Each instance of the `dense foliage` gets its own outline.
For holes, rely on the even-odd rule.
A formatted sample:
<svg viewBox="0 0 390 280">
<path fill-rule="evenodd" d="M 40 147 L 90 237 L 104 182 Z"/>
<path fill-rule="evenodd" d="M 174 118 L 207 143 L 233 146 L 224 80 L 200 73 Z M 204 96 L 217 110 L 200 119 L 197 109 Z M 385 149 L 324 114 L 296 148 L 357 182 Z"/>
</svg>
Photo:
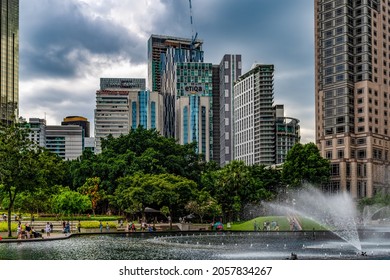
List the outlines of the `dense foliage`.
<svg viewBox="0 0 390 280">
<path fill-rule="evenodd" d="M 259 165 L 247 166 L 243 161 L 233 161 L 221 168 L 214 162 L 205 162 L 202 156 L 196 153 L 196 143 L 180 145 L 173 139 L 161 136 L 156 130 L 146 130 L 141 127 L 131 130 L 129 134 L 114 138 L 110 136 L 102 140 L 102 153 L 97 155 L 86 149 L 78 160 L 63 161 L 53 154 L 30 143 L 26 137 L 26 130 L 13 126 L 0 132 L 0 157 L 5 160 L 0 161 L 0 206 L 17 211 L 56 213 L 67 215 L 84 213 L 101 214 L 125 214 L 133 218 L 145 218 L 147 209 L 154 209 L 162 215 L 176 220 L 180 217 L 194 217 L 200 221 L 224 218 L 231 221 L 239 219 L 245 206 L 249 204 L 258 204 L 265 200 L 272 200 L 287 186 L 296 186 L 305 181 L 319 184 L 326 181 L 329 176 L 329 162 L 321 158 L 315 145 L 311 143 L 305 145 L 297 144 L 289 153 L 284 167 L 280 170 Z"/>
<path fill-rule="evenodd" d="M 288 185 L 292 187 L 300 186 L 304 183 L 309 183 L 315 185 L 320 185 L 328 181 L 330 177 L 330 164 L 329 160 L 322 158 L 319 151 L 318 147 L 313 143 L 303 144 L 298 143 L 293 146 L 293 148 L 288 152 L 285 163 L 283 164 L 282 175 L 283 181 Z"/>
</svg>

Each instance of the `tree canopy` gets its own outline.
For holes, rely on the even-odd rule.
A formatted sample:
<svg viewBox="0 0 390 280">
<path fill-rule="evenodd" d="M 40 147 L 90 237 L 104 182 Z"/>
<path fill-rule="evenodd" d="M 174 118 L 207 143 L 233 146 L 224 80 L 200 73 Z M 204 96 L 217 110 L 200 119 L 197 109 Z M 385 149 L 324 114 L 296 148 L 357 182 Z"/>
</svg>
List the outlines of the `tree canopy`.
<svg viewBox="0 0 390 280">
<path fill-rule="evenodd" d="M 61 162 L 56 155 L 52 154 L 37 146 L 28 140 L 27 135 L 28 131 L 24 128 L 20 127 L 16 124 L 9 125 L 11 126 L 3 127 L 0 131 L 0 184 L 1 192 L 7 197 L 8 205 L 8 236 L 12 237 L 11 226 L 11 211 L 18 196 L 21 194 L 33 196 L 38 188 L 44 189 L 56 181 L 61 180 Z"/>
<path fill-rule="evenodd" d="M 302 183 L 309 183 L 315 185 L 319 185 L 328 181 L 330 177 L 330 161 L 321 157 L 319 150 L 314 143 L 303 144 L 297 143 L 293 147 L 288 153 L 282 169 L 282 180 L 291 187 L 297 187 L 302 185 Z"/>
</svg>

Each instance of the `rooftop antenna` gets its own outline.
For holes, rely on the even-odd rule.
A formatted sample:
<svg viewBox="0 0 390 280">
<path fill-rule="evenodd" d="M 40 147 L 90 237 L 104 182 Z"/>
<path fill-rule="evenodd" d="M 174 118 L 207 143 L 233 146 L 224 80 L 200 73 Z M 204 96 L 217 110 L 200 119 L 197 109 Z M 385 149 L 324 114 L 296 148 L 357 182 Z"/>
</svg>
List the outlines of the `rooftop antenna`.
<svg viewBox="0 0 390 280">
<path fill-rule="evenodd" d="M 191 51 L 190 62 L 193 62 L 193 52 L 195 48 L 195 42 L 197 38 L 198 33 L 196 32 L 194 36 L 194 32 L 193 18 L 192 9 L 192 4 L 191 0 L 189 0 L 190 14 L 190 18 L 191 28 L 192 36 L 190 48 Z"/>
</svg>

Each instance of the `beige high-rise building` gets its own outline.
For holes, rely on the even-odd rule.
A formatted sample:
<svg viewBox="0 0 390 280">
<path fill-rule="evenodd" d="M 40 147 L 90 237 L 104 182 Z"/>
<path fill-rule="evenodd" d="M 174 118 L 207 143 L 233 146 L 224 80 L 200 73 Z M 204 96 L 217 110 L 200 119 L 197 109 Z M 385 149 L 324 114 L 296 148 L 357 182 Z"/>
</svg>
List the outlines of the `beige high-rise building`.
<svg viewBox="0 0 390 280">
<path fill-rule="evenodd" d="M 316 142 L 321 152 L 322 156 L 331 160 L 331 182 L 326 189 L 331 192 L 346 191 L 356 198 L 370 197 L 379 192 L 384 193 L 389 193 L 390 187 L 390 170 L 389 161 L 390 137 L 390 0 L 315 0 L 315 57 L 316 77 L 315 81 L 316 133 Z"/>
</svg>

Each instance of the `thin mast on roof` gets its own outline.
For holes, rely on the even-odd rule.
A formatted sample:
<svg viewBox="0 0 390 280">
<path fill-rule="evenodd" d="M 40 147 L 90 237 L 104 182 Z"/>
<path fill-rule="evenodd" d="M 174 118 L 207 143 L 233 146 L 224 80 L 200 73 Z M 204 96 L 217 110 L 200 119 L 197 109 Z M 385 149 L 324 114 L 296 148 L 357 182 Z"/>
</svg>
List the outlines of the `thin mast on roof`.
<svg viewBox="0 0 390 280">
<path fill-rule="evenodd" d="M 190 14 L 190 19 L 192 34 L 192 38 L 190 47 L 191 53 L 190 58 L 190 62 L 193 62 L 194 60 L 194 54 L 193 54 L 195 47 L 195 42 L 197 38 L 198 33 L 196 32 L 194 36 L 194 32 L 193 18 L 192 11 L 192 4 L 191 0 L 189 0 Z"/>
</svg>

